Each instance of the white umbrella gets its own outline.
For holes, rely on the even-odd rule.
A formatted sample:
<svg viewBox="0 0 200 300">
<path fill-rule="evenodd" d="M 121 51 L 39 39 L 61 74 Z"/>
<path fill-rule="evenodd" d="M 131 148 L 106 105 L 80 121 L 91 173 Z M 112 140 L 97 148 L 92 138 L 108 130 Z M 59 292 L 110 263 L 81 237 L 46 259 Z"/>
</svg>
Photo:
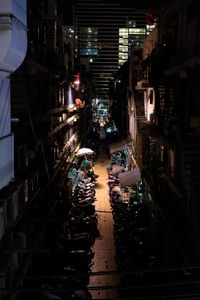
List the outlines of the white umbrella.
<svg viewBox="0 0 200 300">
<path fill-rule="evenodd" d="M 78 150 L 77 155 L 79 156 L 90 155 L 94 153 L 94 151 L 92 149 L 88 148 L 82 148 Z"/>
<path fill-rule="evenodd" d="M 135 168 L 132 170 L 120 173 L 119 176 L 120 186 L 123 187 L 133 184 L 137 183 L 140 179 L 141 181 L 141 176 L 140 172 L 138 168 Z"/>
</svg>

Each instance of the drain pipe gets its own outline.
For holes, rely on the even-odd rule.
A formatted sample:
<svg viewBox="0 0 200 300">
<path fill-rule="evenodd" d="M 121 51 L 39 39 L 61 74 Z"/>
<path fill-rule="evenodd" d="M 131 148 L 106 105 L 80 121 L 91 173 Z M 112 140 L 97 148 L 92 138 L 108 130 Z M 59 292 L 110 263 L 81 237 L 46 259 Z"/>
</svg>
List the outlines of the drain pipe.
<svg viewBox="0 0 200 300">
<path fill-rule="evenodd" d="M 0 43 L 1 47 L 0 52 L 0 190 L 10 182 L 14 177 L 14 137 L 11 131 L 11 114 L 10 91 L 10 76 L 22 63 L 26 54 L 27 46 L 26 8 L 26 0 L 0 0 Z M 14 253 L 12 251 L 11 256 L 11 274 L 14 275 L 15 269 Z M 14 236 L 12 231 L 10 234 L 10 241 L 11 249 L 14 248 Z"/>
<path fill-rule="evenodd" d="M 0 0 L 0 43 L 1 47 L 0 56 L 0 189 L 9 184 L 10 180 L 14 179 L 14 140 L 13 135 L 11 132 L 11 122 L 10 99 L 10 75 L 23 63 L 27 48 L 27 34 L 26 19 L 27 15 L 26 10 L 26 0 Z"/>
</svg>

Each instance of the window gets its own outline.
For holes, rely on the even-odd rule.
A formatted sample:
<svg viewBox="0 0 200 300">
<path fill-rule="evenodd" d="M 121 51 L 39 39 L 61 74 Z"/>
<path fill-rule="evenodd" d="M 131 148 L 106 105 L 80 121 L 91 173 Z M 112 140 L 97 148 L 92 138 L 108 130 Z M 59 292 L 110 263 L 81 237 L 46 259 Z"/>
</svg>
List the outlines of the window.
<svg viewBox="0 0 200 300">
<path fill-rule="evenodd" d="M 128 59 L 128 53 L 119 53 L 119 58 L 126 60 Z"/>
<path fill-rule="evenodd" d="M 119 35 L 128 34 L 128 28 L 120 28 L 119 31 Z"/>
<path fill-rule="evenodd" d="M 96 35 L 98 33 L 98 29 L 95 27 L 81 27 L 80 30 L 80 34 L 83 35 L 83 34 L 88 35 Z"/>
<path fill-rule="evenodd" d="M 80 51 L 80 55 L 85 56 L 91 56 L 89 55 L 94 56 L 98 55 L 98 49 L 87 48 L 85 49 L 81 49 Z"/>
<path fill-rule="evenodd" d="M 122 65 L 127 61 L 123 59 L 119 59 L 118 62 L 119 67 L 120 66 Z"/>
<path fill-rule="evenodd" d="M 119 37 L 122 38 L 128 38 L 128 28 L 120 28 L 119 31 Z"/>
<path fill-rule="evenodd" d="M 119 45 L 119 52 L 123 52 L 128 53 L 128 46 L 123 46 Z"/>
<path fill-rule="evenodd" d="M 118 35 L 123 38 L 128 38 L 128 31 L 127 33 L 122 34 Z"/>
<path fill-rule="evenodd" d="M 132 27 L 136 27 L 136 21 L 134 20 L 130 20 L 128 21 L 127 22 L 127 27 L 130 27 L 128 28 Z"/>
<path fill-rule="evenodd" d="M 130 34 L 145 35 L 146 31 L 146 29 L 144 28 L 129 28 L 129 34 Z"/>
<path fill-rule="evenodd" d="M 120 38 L 119 39 L 119 44 L 126 45 L 128 45 L 128 39 Z"/>
</svg>

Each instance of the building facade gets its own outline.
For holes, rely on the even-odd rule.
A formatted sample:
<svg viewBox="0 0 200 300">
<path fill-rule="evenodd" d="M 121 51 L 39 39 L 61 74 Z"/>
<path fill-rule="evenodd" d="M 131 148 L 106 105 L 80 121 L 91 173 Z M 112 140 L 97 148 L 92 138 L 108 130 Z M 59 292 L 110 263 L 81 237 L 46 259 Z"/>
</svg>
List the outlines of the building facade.
<svg viewBox="0 0 200 300">
<path fill-rule="evenodd" d="M 75 45 L 75 55 L 80 59 L 80 63 L 85 65 L 90 72 L 92 73 L 95 86 L 96 97 L 107 100 L 109 99 L 109 93 L 110 83 L 113 79 L 114 75 L 122 64 L 127 61 L 131 49 L 135 49 L 140 48 L 143 41 L 150 29 L 146 24 L 145 17 L 146 9 L 135 9 L 131 4 L 126 1 L 106 1 L 102 2 L 97 0 L 93 1 L 76 0 L 74 6 Z"/>
<path fill-rule="evenodd" d="M 9 103 L 0 107 L 3 118 L 2 128 L 7 131 L 1 136 L 0 145 L 1 160 L 0 173 L 0 248 L 1 255 L 0 266 L 0 288 L 5 289 L 0 291 L 0 298 L 11 296 L 13 284 L 12 280 L 6 280 L 4 276 L 12 276 L 16 274 L 24 274 L 31 263 L 31 252 L 38 239 L 43 237 L 43 221 L 38 232 L 38 223 L 33 221 L 35 216 L 51 211 L 51 207 L 56 207 L 55 203 L 61 192 L 57 196 L 53 190 L 46 202 L 41 201 L 41 206 L 36 203 L 38 198 L 53 181 L 58 179 L 61 189 L 65 189 L 65 197 L 67 193 L 67 175 L 74 157 L 75 151 L 79 148 L 80 136 L 86 129 L 86 116 L 85 109 L 78 106 L 75 100 L 84 94 L 82 84 L 76 83 L 78 75 L 74 71 L 73 47 L 74 43 L 73 34 L 73 27 L 64 27 L 60 2 L 55 0 L 33 1 L 29 0 L 24 18 L 27 22 L 28 32 L 21 20 L 17 22 L 15 12 L 11 12 L 16 20 L 16 28 L 20 30 L 24 29 L 28 36 L 28 45 L 27 49 L 19 38 L 26 35 L 17 35 L 18 40 L 16 53 L 23 57 L 20 51 L 20 46 L 26 55 L 24 62 L 15 73 L 13 65 L 11 71 L 11 78 L 5 80 L 11 82 L 11 108 Z M 6 178 L 2 178 L 2 168 L 6 161 L 2 159 L 6 154 L 13 167 L 9 169 L 6 165 L 6 170 L 10 172 Z M 0 23 L 6 31 L 12 27 L 10 22 L 6 25 L 4 18 Z M 7 150 L 2 153 L 4 136 L 7 140 Z M 19 61 L 17 56 L 13 53 L 13 62 Z M 0 95 L 9 95 L 9 93 L 2 93 L 2 80 Z M 15 5 L 17 1 L 13 1 Z M 8 251 L 4 251 L 5 247 Z"/>
<path fill-rule="evenodd" d="M 151 193 L 154 199 L 155 206 L 162 210 L 166 225 L 165 240 L 166 249 L 163 253 L 166 263 L 174 263 L 178 261 L 183 264 L 195 263 L 199 261 L 199 238 L 197 233 L 199 229 L 199 181 L 200 177 L 199 166 L 199 100 L 199 92 L 198 88 L 199 68 L 198 58 L 199 40 L 198 13 L 196 9 L 196 1 L 173 1 L 161 15 L 159 20 L 158 33 L 152 31 L 151 42 L 147 39 L 144 44 L 143 53 L 143 59 L 139 65 L 142 73 L 138 72 L 139 79 L 135 78 L 131 84 L 133 88 L 130 94 L 129 104 L 130 110 L 130 134 L 135 141 L 136 147 L 136 156 L 143 175 L 143 179 Z M 141 110 L 138 111 L 138 93 L 140 97 L 140 108 L 142 109 L 144 130 L 140 130 L 137 119 L 141 118 Z M 137 64 L 133 63 L 133 78 L 137 68 Z M 147 141 L 146 147 L 142 147 L 142 140 Z M 141 150 L 145 148 L 145 153 Z"/>
</svg>

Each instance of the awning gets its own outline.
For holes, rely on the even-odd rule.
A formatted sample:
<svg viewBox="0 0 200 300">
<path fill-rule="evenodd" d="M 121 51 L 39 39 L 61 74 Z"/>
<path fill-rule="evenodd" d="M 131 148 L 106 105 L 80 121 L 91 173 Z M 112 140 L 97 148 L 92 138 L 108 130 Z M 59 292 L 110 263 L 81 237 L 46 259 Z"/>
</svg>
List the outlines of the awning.
<svg viewBox="0 0 200 300">
<path fill-rule="evenodd" d="M 127 145 L 126 141 L 122 140 L 124 141 L 117 142 L 110 145 L 110 154 L 117 152 L 122 151 L 126 149 L 127 149 Z"/>
<path fill-rule="evenodd" d="M 140 172 L 138 168 L 133 168 L 135 169 L 125 172 L 123 172 L 119 174 L 119 178 L 120 186 L 123 187 L 133 184 L 137 183 L 140 179 L 141 181 L 141 176 Z"/>
</svg>

